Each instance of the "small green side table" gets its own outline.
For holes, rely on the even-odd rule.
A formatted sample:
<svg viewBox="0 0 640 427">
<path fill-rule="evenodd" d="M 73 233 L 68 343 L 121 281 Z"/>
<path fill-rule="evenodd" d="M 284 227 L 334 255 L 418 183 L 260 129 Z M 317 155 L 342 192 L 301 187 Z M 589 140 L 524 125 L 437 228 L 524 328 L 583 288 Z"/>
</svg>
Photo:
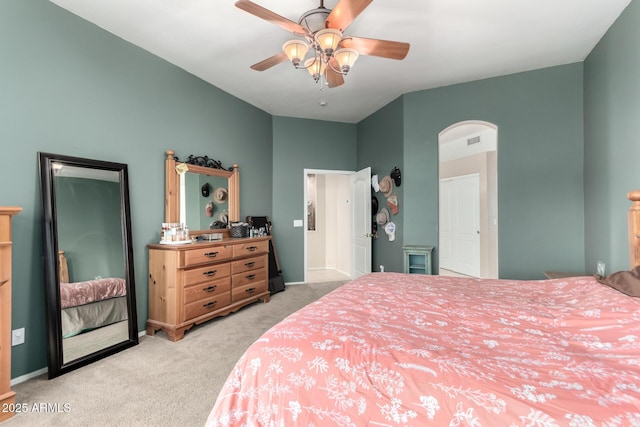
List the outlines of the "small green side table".
<svg viewBox="0 0 640 427">
<path fill-rule="evenodd" d="M 432 275 L 432 252 L 434 248 L 433 246 L 423 246 L 410 245 L 406 246 L 403 246 L 404 262 L 404 273 L 411 274 L 423 274 Z"/>
</svg>

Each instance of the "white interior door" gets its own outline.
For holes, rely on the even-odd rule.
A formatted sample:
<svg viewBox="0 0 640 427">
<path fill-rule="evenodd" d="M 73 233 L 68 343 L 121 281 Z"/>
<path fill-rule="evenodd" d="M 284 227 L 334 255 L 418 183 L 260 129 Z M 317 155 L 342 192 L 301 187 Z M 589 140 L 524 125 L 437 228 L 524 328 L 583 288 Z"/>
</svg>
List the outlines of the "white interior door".
<svg viewBox="0 0 640 427">
<path fill-rule="evenodd" d="M 362 276 L 371 272 L 371 226 L 372 222 L 371 209 L 371 168 L 367 167 L 351 175 L 352 199 L 353 203 L 352 207 L 353 211 L 352 238 L 353 251 L 352 262 L 352 279 Z"/>
<path fill-rule="evenodd" d="M 457 271 L 464 274 L 476 277 L 480 277 L 480 255 L 479 182 L 479 174 L 475 174 L 456 178 L 455 182 L 458 211 L 457 214 L 457 233 L 456 237 L 457 241 Z"/>
<path fill-rule="evenodd" d="M 479 174 L 473 174 L 440 180 L 440 217 L 439 221 L 440 233 L 440 256 L 439 261 L 440 267 L 471 276 L 480 277 L 480 237 Z"/>
</svg>

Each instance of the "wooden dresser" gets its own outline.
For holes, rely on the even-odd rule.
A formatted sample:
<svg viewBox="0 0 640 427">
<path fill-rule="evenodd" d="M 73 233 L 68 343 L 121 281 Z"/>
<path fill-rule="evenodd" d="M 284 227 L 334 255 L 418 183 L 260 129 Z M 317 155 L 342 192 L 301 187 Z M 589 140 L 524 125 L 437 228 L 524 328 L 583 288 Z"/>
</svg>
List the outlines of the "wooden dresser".
<svg viewBox="0 0 640 427">
<path fill-rule="evenodd" d="M 0 422 L 14 415 L 13 408 L 15 400 L 15 393 L 10 390 L 11 370 L 11 280 L 12 258 L 11 221 L 11 217 L 19 213 L 23 209 L 18 207 L 0 207 Z"/>
<path fill-rule="evenodd" d="M 164 330 L 172 342 L 182 339 L 186 330 L 190 329 L 193 325 L 202 323 L 215 317 L 226 315 L 260 299 L 267 303 L 271 297 L 268 288 L 268 270 L 269 236 L 250 238 L 227 238 L 221 241 L 180 245 L 149 244 L 149 314 L 146 331 L 148 335 L 154 335 L 157 330 Z"/>
</svg>

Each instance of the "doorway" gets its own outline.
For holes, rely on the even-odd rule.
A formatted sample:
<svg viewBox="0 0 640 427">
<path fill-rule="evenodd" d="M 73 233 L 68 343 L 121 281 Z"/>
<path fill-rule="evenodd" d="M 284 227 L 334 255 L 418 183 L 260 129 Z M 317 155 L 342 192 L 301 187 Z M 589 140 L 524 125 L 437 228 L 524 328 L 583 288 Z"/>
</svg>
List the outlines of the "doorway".
<svg viewBox="0 0 640 427">
<path fill-rule="evenodd" d="M 497 126 L 489 122 L 475 121 L 463 121 L 450 126 L 439 134 L 438 144 L 439 160 L 439 274 L 443 275 L 498 278 L 498 226 L 497 149 Z"/>
<path fill-rule="evenodd" d="M 305 283 L 313 283 L 346 280 L 351 279 L 352 253 L 352 222 L 351 189 L 350 179 L 352 172 L 322 170 L 305 170 L 305 189 L 306 211 L 304 224 L 305 236 Z"/>
</svg>

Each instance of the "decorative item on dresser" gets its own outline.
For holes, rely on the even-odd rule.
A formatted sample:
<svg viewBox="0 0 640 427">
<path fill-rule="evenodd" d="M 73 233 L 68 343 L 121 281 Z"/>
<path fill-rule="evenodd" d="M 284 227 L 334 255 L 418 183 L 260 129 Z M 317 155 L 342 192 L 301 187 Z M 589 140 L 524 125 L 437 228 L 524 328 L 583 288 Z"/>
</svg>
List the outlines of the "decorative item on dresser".
<svg viewBox="0 0 640 427">
<path fill-rule="evenodd" d="M 226 239 L 216 242 L 198 243 L 187 245 L 169 245 L 149 244 L 149 318 L 147 322 L 147 335 L 154 335 L 157 330 L 161 329 L 165 331 L 172 342 L 182 339 L 186 330 L 190 329 L 193 325 L 202 323 L 215 317 L 226 315 L 260 299 L 267 303 L 270 299 L 267 270 L 270 236 L 252 238 Z"/>
<path fill-rule="evenodd" d="M 0 414 L 0 421 L 6 420 L 14 415 L 13 407 L 15 400 L 15 392 L 11 391 L 10 385 L 11 373 L 11 269 L 12 258 L 11 223 L 12 216 L 16 215 L 23 209 L 18 207 L 0 207 L 0 403 L 1 407 Z"/>
</svg>

